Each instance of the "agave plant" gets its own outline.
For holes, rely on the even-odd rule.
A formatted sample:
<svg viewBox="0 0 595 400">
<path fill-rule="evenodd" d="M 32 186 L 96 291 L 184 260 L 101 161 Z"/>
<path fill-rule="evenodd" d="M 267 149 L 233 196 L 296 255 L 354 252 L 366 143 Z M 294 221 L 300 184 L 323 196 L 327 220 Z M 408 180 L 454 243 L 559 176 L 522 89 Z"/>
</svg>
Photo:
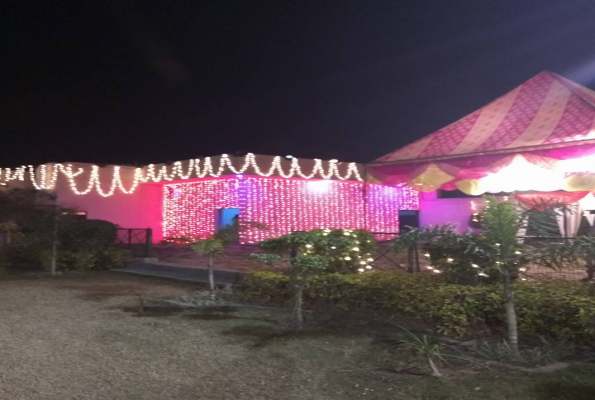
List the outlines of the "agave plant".
<svg viewBox="0 0 595 400">
<path fill-rule="evenodd" d="M 399 340 L 400 346 L 404 346 L 418 356 L 427 360 L 429 366 L 431 370 L 431 376 L 438 378 L 444 377 L 437 367 L 437 362 L 445 362 L 442 350 L 442 344 L 436 341 L 424 334 L 422 335 L 417 335 L 406 328 L 397 325 L 404 334 L 406 336 Z"/>
</svg>

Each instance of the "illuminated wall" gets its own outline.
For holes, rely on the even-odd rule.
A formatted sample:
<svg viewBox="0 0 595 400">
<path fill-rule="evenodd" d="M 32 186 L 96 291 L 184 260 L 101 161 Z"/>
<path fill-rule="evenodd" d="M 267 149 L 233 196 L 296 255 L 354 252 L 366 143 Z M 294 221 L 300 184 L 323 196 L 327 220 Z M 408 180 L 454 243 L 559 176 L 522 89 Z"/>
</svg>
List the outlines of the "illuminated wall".
<svg viewBox="0 0 595 400">
<path fill-rule="evenodd" d="M 353 181 L 270 178 L 238 175 L 224 178 L 169 184 L 163 186 L 164 237 L 206 238 L 214 233 L 217 210 L 223 208 L 240 208 L 240 222 L 254 222 L 268 226 L 268 230 L 250 229 L 243 233 L 241 239 L 243 243 L 255 243 L 266 238 L 275 237 L 295 231 L 303 231 L 320 228 L 366 229 L 373 232 L 398 233 L 398 210 L 419 210 L 418 193 L 405 186 L 394 187 Z"/>
</svg>

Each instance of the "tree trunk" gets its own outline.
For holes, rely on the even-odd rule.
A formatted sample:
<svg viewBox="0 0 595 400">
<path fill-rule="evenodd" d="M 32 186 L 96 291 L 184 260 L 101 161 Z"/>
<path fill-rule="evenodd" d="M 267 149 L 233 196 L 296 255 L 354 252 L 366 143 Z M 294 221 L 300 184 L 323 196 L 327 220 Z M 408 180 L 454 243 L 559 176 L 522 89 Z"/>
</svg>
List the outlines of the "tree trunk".
<svg viewBox="0 0 595 400">
<path fill-rule="evenodd" d="M 214 277 L 213 264 L 213 259 L 212 255 L 208 255 L 208 269 L 209 291 L 209 299 L 213 301 L 216 300 L 216 290 Z"/>
<path fill-rule="evenodd" d="M 294 286 L 295 291 L 294 296 L 293 314 L 293 318 L 296 328 L 300 330 L 303 329 L 303 311 L 302 307 L 303 303 L 303 292 L 305 284 L 304 282 L 296 282 Z"/>
<path fill-rule="evenodd" d="M 51 254 L 50 271 L 51 275 L 56 275 L 57 271 L 57 258 L 58 236 L 58 213 L 57 206 L 55 206 L 54 217 L 54 223 L 52 237 L 52 245 Z"/>
<path fill-rule="evenodd" d="M 510 275 L 511 274 L 507 271 L 503 273 L 504 279 L 504 295 L 506 315 L 507 322 L 508 338 L 509 343 L 512 349 L 516 352 L 518 352 L 518 329 L 517 318 L 514 303 L 514 294 Z"/>
</svg>

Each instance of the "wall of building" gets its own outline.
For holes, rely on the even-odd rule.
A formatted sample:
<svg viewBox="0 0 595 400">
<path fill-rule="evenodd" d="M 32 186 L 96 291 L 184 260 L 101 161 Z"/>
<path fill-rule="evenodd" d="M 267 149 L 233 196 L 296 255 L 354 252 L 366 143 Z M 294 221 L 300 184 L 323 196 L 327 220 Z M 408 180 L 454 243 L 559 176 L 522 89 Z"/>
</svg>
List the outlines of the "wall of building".
<svg viewBox="0 0 595 400">
<path fill-rule="evenodd" d="M 468 223 L 473 212 L 473 201 L 477 202 L 477 199 L 471 198 L 464 198 L 442 199 L 438 198 L 437 192 L 431 192 L 427 193 L 420 193 L 420 226 L 451 224 L 455 225 L 458 232 L 465 232 L 469 227 Z"/>
<path fill-rule="evenodd" d="M 405 186 L 395 187 L 358 181 L 363 173 L 361 165 L 333 161 L 305 160 L 250 155 L 244 158 L 221 156 L 201 160 L 200 169 L 196 160 L 175 163 L 167 167 L 161 164 L 139 168 L 122 166 L 98 166 L 81 163 L 46 164 L 35 169 L 22 167 L 6 175 L 10 187 L 21 185 L 54 191 L 60 205 L 86 212 L 88 218 L 108 220 L 124 228 L 152 228 L 154 240 L 159 241 L 165 236 L 207 237 L 214 232 L 218 210 L 222 208 L 236 208 L 241 210 L 240 221 L 260 223 L 268 227 L 267 233 L 245 233 L 246 242 L 256 242 L 266 237 L 273 237 L 295 231 L 323 228 L 365 229 L 394 235 L 399 229 L 398 210 L 419 210 L 418 193 Z M 321 176 L 326 179 L 301 179 Z M 229 168 L 230 163 L 236 167 Z"/>
<path fill-rule="evenodd" d="M 165 194 L 164 207 L 164 236 L 171 237 L 207 238 L 214 233 L 217 210 L 221 208 L 240 208 L 240 222 L 260 224 L 268 229 L 253 228 L 242 233 L 242 242 L 253 243 L 271 237 L 276 237 L 295 231 L 303 231 L 320 228 L 367 229 L 374 232 L 397 233 L 399 228 L 398 213 L 399 209 L 415 210 L 419 208 L 417 192 L 407 187 L 395 187 L 351 181 L 311 180 L 245 176 L 230 177 L 168 184 L 164 185 Z"/>
<path fill-rule="evenodd" d="M 58 202 L 61 206 L 87 212 L 87 219 L 98 219 L 110 221 L 123 228 L 152 228 L 154 241 L 162 241 L 163 201 L 163 189 L 161 184 L 140 184 L 132 194 L 125 194 L 118 190 L 114 191 L 113 195 L 106 197 L 101 196 L 95 189 L 84 195 L 78 195 L 74 193 L 67 178 L 60 176 L 56 183 L 55 191 Z M 122 183 L 127 189 L 132 183 L 131 174 L 123 174 L 124 178 Z M 102 175 L 109 176 L 109 167 L 102 168 Z M 81 177 L 80 182 L 87 182 L 86 177 Z M 85 187 L 78 187 L 78 191 L 83 191 Z M 103 191 L 108 191 L 110 187 L 104 187 Z"/>
<path fill-rule="evenodd" d="M 27 165 L 15 168 L 2 168 L 0 176 L 0 190 L 21 187 L 52 191 L 57 195 L 57 201 L 63 206 L 86 212 L 89 219 L 105 219 L 125 228 L 153 228 L 155 241 L 163 238 L 163 204 L 165 193 L 164 185 L 176 182 L 190 183 L 204 178 L 211 180 L 218 177 L 233 180 L 246 176 L 262 176 L 274 178 L 318 178 L 341 183 L 353 180 L 355 184 L 364 185 L 359 181 L 366 174 L 362 164 L 340 162 L 336 160 L 310 160 L 276 156 L 256 155 L 249 153 L 240 157 L 224 155 L 181 161 L 170 164 L 153 164 L 138 168 L 127 166 L 100 166 L 84 163 L 50 163 L 34 167 Z M 208 207 L 208 197 L 196 198 L 205 209 L 211 206 L 221 208 L 225 206 L 225 198 L 214 200 Z M 260 207 L 245 203 L 244 215 Z M 374 218 L 382 221 L 384 213 L 381 209 Z M 214 212 L 209 214 L 206 225 L 213 226 L 210 219 Z M 308 211 L 299 220 L 309 220 Z M 306 203 L 303 210 L 309 210 Z"/>
</svg>

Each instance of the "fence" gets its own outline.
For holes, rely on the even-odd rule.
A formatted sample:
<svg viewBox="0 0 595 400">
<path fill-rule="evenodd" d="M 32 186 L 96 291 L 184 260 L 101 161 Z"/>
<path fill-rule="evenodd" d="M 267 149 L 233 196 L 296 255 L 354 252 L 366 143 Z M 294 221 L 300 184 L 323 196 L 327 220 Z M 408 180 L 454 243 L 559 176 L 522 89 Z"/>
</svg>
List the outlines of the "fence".
<svg viewBox="0 0 595 400">
<path fill-rule="evenodd" d="M 566 266 L 559 269 L 555 269 L 540 265 L 528 265 L 524 275 L 529 278 L 538 279 L 544 279 L 553 278 L 578 281 L 582 280 L 587 281 L 592 281 L 595 270 L 594 260 L 590 259 L 584 259 L 579 264 Z M 547 246 L 548 243 L 558 243 L 561 241 L 572 242 L 576 238 L 567 237 L 523 236 L 518 238 L 526 244 L 538 247 L 541 246 Z"/>
<path fill-rule="evenodd" d="M 412 273 L 420 271 L 420 260 L 417 247 L 417 243 L 406 255 L 396 253 L 393 250 L 394 243 L 400 234 L 396 233 L 382 233 L 372 232 L 377 244 L 376 252 L 374 256 L 374 264 L 376 269 L 383 270 L 391 270 L 400 269 Z"/>
<path fill-rule="evenodd" d="M 152 229 L 148 228 L 142 228 L 138 229 L 132 228 L 117 228 L 116 242 L 116 246 L 121 248 L 130 250 L 134 257 L 142 257 L 144 258 L 151 257 L 152 251 Z"/>
<path fill-rule="evenodd" d="M 375 258 L 375 268 L 382 270 L 399 269 L 411 273 L 418 273 L 426 270 L 430 263 L 424 255 L 426 251 L 424 250 L 425 242 L 418 242 L 407 252 L 399 254 L 393 251 L 393 246 L 396 238 L 378 242 Z M 536 280 L 543 279 L 560 279 L 578 281 L 589 281 L 593 280 L 595 273 L 595 260 L 582 260 L 579 264 L 566 266 L 559 269 L 550 268 L 541 265 L 531 264 L 526 266 L 527 270 L 522 273 L 525 277 Z M 549 242 L 559 242 L 561 239 L 566 240 L 573 240 L 573 238 L 527 236 L 518 238 L 527 244 L 536 246 L 545 245 Z"/>
</svg>

